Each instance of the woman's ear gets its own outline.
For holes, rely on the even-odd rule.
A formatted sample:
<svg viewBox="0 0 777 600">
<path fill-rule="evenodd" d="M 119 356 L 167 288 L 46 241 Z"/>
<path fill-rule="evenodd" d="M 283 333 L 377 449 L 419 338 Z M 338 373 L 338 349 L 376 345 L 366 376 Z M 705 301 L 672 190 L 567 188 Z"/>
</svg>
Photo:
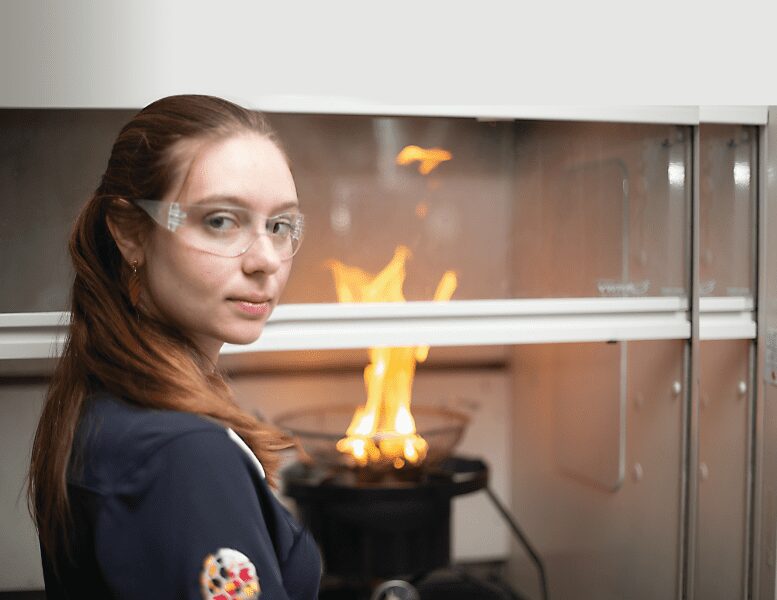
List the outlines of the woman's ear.
<svg viewBox="0 0 777 600">
<path fill-rule="evenodd" d="M 106 215 L 106 224 L 124 259 L 129 264 L 135 264 L 137 267 L 143 265 L 145 261 L 145 251 L 141 240 L 138 235 L 131 235 L 125 231 L 108 215 Z"/>
</svg>

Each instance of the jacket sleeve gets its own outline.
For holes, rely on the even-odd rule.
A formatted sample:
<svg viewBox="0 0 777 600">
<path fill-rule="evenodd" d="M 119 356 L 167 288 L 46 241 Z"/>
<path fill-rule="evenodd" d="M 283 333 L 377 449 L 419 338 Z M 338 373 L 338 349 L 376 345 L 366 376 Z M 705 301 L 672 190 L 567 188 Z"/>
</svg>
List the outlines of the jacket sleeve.
<svg viewBox="0 0 777 600">
<path fill-rule="evenodd" d="M 113 493 L 106 496 L 97 518 L 95 546 L 98 562 L 106 581 L 117 597 L 130 600 L 228 598 L 287 600 L 276 554 L 257 490 L 257 474 L 244 455 L 223 430 L 188 432 L 168 442 L 118 484 Z"/>
</svg>

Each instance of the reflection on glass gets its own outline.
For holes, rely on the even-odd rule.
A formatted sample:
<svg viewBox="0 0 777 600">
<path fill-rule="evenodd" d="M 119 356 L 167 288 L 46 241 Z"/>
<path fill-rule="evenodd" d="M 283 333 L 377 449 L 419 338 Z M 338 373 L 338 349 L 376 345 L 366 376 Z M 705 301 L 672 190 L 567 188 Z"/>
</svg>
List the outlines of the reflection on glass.
<svg viewBox="0 0 777 600">
<path fill-rule="evenodd" d="M 755 240 L 754 231 L 755 191 L 752 181 L 752 167 L 755 163 L 755 128 L 730 125 L 702 124 L 700 131 L 700 295 L 705 296 L 753 296 L 753 283 L 755 275 Z"/>
<path fill-rule="evenodd" d="M 333 204 L 330 216 L 330 224 L 333 232 L 337 235 L 347 235 L 350 233 L 351 225 L 351 214 L 348 206 L 341 204 Z"/>
<path fill-rule="evenodd" d="M 483 122 L 472 119 L 293 114 L 271 114 L 270 118 L 290 157 L 306 222 L 306 243 L 294 258 L 295 266 L 283 299 L 285 303 L 336 302 L 336 293 L 325 264 L 335 259 L 377 273 L 399 244 L 409 248 L 407 300 L 425 300 L 433 295 L 438 273 L 454 268 L 460 276 L 454 300 L 551 297 L 684 295 L 687 269 L 688 130 L 671 126 L 564 122 Z M 10 254 L 24 259 L 5 263 L 3 280 L 18 281 L 26 291 L 9 291 L 4 312 L 65 309 L 68 286 L 66 256 L 61 252 L 75 212 L 94 187 L 96 173 L 125 114 L 80 109 L 76 111 L 8 111 L 0 127 L 16 158 L 0 175 L 0 186 L 7 197 L 24 198 L 21 222 L 9 222 L 0 236 L 10 241 Z M 735 155 L 727 165 L 729 185 L 747 179 L 748 155 Z M 72 139 L 84 141 L 78 154 L 71 153 Z M 51 217 L 41 229 L 38 210 Z M 42 237 L 37 245 L 28 238 L 36 232 Z"/>
<path fill-rule="evenodd" d="M 681 187 L 685 185 L 685 165 L 679 162 L 670 162 L 668 166 L 668 177 L 670 185 Z"/>
<path fill-rule="evenodd" d="M 746 187 L 750 185 L 750 165 L 745 162 L 739 161 L 734 164 L 733 172 L 734 174 L 734 179 L 735 185 L 740 186 Z"/>
<path fill-rule="evenodd" d="M 455 299 L 686 295 L 688 185 L 686 177 L 689 136 L 684 128 L 649 125 L 559 123 L 485 123 L 466 119 L 287 115 L 271 115 L 291 157 L 309 227 L 309 242 L 298 254 L 285 302 L 334 302 L 335 295 L 323 264 L 328 260 L 338 260 L 375 273 L 398 244 L 409 248 L 407 298 L 412 301 L 430 297 L 440 269 L 455 268 L 460 276 Z"/>
<path fill-rule="evenodd" d="M 688 244 L 689 187 L 686 180 L 690 136 L 687 129 L 668 126 L 588 123 L 537 123 L 521 125 L 516 134 L 515 234 L 513 238 L 513 288 L 515 297 L 686 296 Z"/>
<path fill-rule="evenodd" d="M 338 301 L 326 264 L 333 259 L 370 273 L 378 273 L 400 245 L 409 250 L 404 294 L 408 301 L 425 301 L 433 297 L 440 273 L 453 268 L 459 275 L 459 285 L 452 300 L 510 297 L 508 257 L 511 223 L 513 179 L 513 123 L 486 123 L 468 119 L 305 115 L 272 114 L 271 119 L 290 157 L 307 226 L 306 239 L 311 245 L 298 253 L 284 297 L 284 303 Z"/>
</svg>

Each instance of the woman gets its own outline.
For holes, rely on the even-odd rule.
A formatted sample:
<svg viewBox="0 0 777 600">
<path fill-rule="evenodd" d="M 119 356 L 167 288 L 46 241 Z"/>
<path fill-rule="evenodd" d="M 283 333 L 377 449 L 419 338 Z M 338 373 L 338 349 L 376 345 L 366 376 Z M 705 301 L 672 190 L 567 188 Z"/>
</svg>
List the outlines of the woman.
<svg viewBox="0 0 777 600">
<path fill-rule="evenodd" d="M 69 246 L 76 274 L 72 291 L 70 335 L 51 383 L 33 445 L 29 497 L 41 544 L 48 598 L 316 598 L 320 574 L 320 557 L 311 536 L 280 506 L 271 490 L 279 460 L 276 451 L 290 446 L 284 436 L 237 407 L 215 365 L 223 343 L 249 343 L 258 338 L 287 281 L 292 257 L 301 242 L 303 222 L 288 161 L 264 118 L 216 97 L 174 96 L 151 103 L 120 131 L 98 188 L 77 219 Z"/>
</svg>

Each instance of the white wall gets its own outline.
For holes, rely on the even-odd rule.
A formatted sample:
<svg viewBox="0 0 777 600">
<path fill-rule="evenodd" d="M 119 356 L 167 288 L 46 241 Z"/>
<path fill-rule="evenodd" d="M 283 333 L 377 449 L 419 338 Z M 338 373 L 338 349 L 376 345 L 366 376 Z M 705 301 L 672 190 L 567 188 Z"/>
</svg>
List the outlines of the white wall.
<svg viewBox="0 0 777 600">
<path fill-rule="evenodd" d="M 614 0 L 595 3 L 507 3 L 491 0 L 473 4 L 430 0 L 423 2 L 364 3 L 353 0 L 331 2 L 224 0 L 216 5 L 205 0 L 101 0 L 0 0 L 0 106 L 137 108 L 165 95 L 186 92 L 212 93 L 268 111 L 327 111 L 384 114 L 403 114 L 403 107 L 423 105 L 438 110 L 446 106 L 488 107 L 487 114 L 517 116 L 500 108 L 523 104 L 526 118 L 548 118 L 548 105 L 575 105 L 565 118 L 613 118 L 592 105 L 631 105 L 627 111 L 616 111 L 615 119 L 687 123 L 699 118 L 697 107 L 667 105 L 718 99 L 703 93 L 728 80 L 716 73 L 736 72 L 736 95 L 727 95 L 725 102 L 750 102 L 742 87 L 765 79 L 752 52 L 745 61 L 715 41 L 715 49 L 716 77 L 703 80 L 683 66 L 688 61 L 674 44 L 655 44 L 655 32 L 665 29 L 668 13 L 662 7 L 651 12 L 647 3 L 640 7 L 640 27 L 635 29 L 628 13 Z M 672 6 L 671 19 L 682 20 L 683 6 Z M 698 9 L 694 6 L 687 18 L 698 19 Z M 663 105 L 645 112 L 645 104 Z M 478 108 L 462 113 L 477 117 Z M 628 54 L 613 50 L 628 45 Z M 692 28 L 682 33 L 688 43 Z"/>
</svg>

